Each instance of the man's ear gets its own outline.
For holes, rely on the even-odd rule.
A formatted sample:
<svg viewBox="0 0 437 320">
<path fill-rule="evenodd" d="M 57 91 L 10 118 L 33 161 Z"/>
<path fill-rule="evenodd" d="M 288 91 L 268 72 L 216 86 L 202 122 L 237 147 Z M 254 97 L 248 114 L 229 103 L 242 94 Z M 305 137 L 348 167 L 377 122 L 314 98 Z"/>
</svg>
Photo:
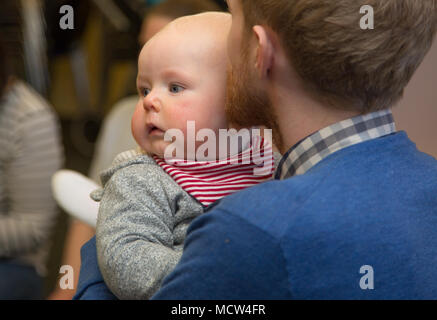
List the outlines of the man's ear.
<svg viewBox="0 0 437 320">
<path fill-rule="evenodd" d="M 268 32 L 265 27 L 259 25 L 253 26 L 253 31 L 255 35 L 257 43 L 257 50 L 255 67 L 258 71 L 260 77 L 267 77 L 269 74 L 273 66 L 274 58 L 274 47 L 272 41 L 271 36 Z"/>
</svg>

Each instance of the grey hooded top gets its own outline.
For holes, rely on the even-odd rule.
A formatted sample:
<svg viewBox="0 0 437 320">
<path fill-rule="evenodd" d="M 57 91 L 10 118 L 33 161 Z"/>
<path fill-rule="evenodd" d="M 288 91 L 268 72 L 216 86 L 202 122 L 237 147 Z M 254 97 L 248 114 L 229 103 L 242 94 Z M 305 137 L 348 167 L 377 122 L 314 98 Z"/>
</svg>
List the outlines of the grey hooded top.
<svg viewBox="0 0 437 320">
<path fill-rule="evenodd" d="M 90 195 L 93 199 L 101 202 L 97 221 L 96 236 L 98 263 L 105 282 L 113 293 L 120 299 L 148 299 L 158 290 L 163 280 L 174 268 L 179 261 L 182 254 L 183 245 L 187 229 L 192 220 L 204 212 L 203 205 L 187 193 L 149 156 L 135 151 L 128 151 L 117 156 L 111 167 L 101 174 L 103 189 L 96 190 Z"/>
</svg>

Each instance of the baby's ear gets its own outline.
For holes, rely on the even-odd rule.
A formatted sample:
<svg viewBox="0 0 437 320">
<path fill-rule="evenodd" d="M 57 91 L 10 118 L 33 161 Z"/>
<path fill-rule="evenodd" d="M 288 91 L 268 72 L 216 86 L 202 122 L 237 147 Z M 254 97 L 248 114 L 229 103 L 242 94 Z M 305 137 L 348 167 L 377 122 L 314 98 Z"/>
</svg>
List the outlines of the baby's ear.
<svg viewBox="0 0 437 320">
<path fill-rule="evenodd" d="M 258 71 L 260 77 L 263 78 L 269 76 L 271 68 L 272 68 L 274 59 L 274 49 L 272 41 L 271 36 L 265 27 L 259 25 L 253 26 L 253 31 L 255 35 L 257 42 L 257 52 L 256 56 L 255 67 Z"/>
</svg>

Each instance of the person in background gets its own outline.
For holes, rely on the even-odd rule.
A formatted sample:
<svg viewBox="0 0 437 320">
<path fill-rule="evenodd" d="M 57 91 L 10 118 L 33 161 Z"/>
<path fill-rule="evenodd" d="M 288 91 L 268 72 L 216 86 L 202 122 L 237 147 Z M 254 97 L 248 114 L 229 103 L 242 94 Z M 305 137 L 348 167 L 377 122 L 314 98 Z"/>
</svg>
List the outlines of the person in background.
<svg viewBox="0 0 437 320">
<path fill-rule="evenodd" d="M 0 299 L 43 299 L 43 280 L 46 273 L 46 260 L 49 249 L 49 239 L 58 211 L 51 192 L 51 176 L 63 166 L 63 148 L 61 142 L 58 119 L 48 102 L 26 83 L 12 76 L 7 69 L 7 61 L 3 45 L 0 45 L 0 203 Z"/>
<path fill-rule="evenodd" d="M 127 150 L 135 148 L 137 145 L 132 136 L 131 129 L 131 121 L 138 99 L 138 95 L 124 98 L 114 105 L 112 109 L 105 118 L 96 144 L 94 156 L 90 166 L 89 177 L 95 181 L 100 183 L 100 173 L 109 167 L 116 156 L 120 153 Z M 138 38 L 138 42 L 141 47 L 155 34 L 170 22 L 177 18 L 187 15 L 191 15 L 208 11 L 220 11 L 221 7 L 211 0 L 164 0 L 148 9 L 145 14 L 140 33 Z M 54 290 L 47 298 L 51 300 L 71 300 L 76 291 L 77 284 L 80 267 L 80 247 L 93 236 L 95 232 L 94 228 L 78 220 L 72 219 L 66 238 L 63 254 L 62 265 L 69 265 L 73 267 L 74 273 L 74 289 L 61 289 L 57 282 Z"/>
</svg>

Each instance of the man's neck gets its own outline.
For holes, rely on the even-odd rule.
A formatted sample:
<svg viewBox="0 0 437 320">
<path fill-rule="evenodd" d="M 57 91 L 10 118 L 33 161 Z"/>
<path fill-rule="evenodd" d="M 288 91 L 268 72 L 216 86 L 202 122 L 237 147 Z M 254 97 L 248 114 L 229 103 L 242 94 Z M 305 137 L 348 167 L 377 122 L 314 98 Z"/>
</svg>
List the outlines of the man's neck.
<svg viewBox="0 0 437 320">
<path fill-rule="evenodd" d="M 311 134 L 320 130 L 328 126 L 346 119 L 359 115 L 360 113 L 356 111 L 346 111 L 339 108 L 338 109 L 323 105 L 313 99 L 302 90 L 292 90 L 285 86 L 276 86 L 275 90 L 271 90 L 271 100 L 276 114 L 283 145 L 280 153 L 284 153 L 298 142 Z"/>
</svg>

